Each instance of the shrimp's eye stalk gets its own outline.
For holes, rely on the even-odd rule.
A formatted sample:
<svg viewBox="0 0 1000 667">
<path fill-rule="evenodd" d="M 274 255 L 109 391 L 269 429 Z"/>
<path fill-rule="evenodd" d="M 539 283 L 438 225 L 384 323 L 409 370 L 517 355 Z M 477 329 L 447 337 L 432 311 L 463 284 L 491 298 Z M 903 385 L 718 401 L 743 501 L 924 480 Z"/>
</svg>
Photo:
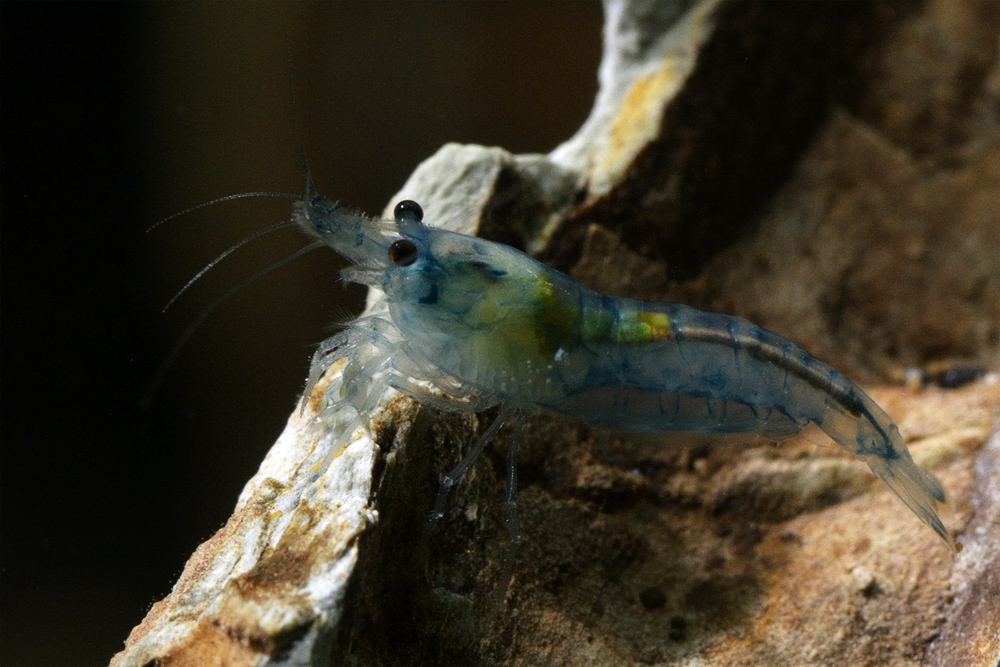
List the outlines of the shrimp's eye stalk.
<svg viewBox="0 0 1000 667">
<path fill-rule="evenodd" d="M 416 246 L 413 242 L 406 239 L 399 239 L 392 243 L 389 249 L 389 259 L 395 266 L 404 267 L 412 265 L 416 260 L 418 256 L 418 250 Z M 397 212 L 399 207 L 397 205 Z"/>
<path fill-rule="evenodd" d="M 410 200 L 404 200 L 397 203 L 394 209 L 394 217 L 397 222 L 405 220 L 410 220 L 418 222 L 422 221 L 423 215 L 423 211 L 420 205 L 414 201 Z"/>
</svg>

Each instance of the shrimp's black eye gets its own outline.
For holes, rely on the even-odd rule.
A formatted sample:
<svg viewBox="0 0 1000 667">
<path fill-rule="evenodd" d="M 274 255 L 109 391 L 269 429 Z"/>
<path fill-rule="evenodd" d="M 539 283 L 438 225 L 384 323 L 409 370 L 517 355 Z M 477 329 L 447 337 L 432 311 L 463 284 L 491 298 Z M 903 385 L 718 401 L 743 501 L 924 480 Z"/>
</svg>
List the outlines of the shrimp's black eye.
<svg viewBox="0 0 1000 667">
<path fill-rule="evenodd" d="M 413 200 L 404 200 L 397 203 L 394 209 L 394 217 L 397 222 L 406 219 L 418 222 L 422 221 L 423 213 L 421 206 Z"/>
<path fill-rule="evenodd" d="M 405 239 L 399 239 L 392 243 L 388 253 L 390 261 L 395 265 L 401 267 L 411 266 L 416 260 L 418 256 L 418 250 L 416 246 L 412 241 Z"/>
</svg>

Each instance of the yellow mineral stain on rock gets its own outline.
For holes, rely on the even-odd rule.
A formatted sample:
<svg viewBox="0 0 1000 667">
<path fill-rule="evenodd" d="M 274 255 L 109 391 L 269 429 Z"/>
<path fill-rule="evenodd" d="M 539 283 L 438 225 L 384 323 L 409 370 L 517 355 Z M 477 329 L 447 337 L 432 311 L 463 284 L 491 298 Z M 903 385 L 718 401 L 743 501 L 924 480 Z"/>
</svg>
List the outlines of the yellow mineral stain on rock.
<svg viewBox="0 0 1000 667">
<path fill-rule="evenodd" d="M 628 170 L 638 153 L 658 136 L 661 121 L 666 104 L 677 92 L 686 76 L 690 71 L 691 65 L 687 60 L 676 55 L 671 55 L 665 59 L 658 70 L 638 79 L 626 97 L 619 113 L 609 129 L 606 144 L 596 153 L 591 189 L 593 194 L 602 194 L 615 185 Z"/>
<path fill-rule="evenodd" d="M 637 78 L 624 98 L 616 116 L 611 122 L 604 140 L 598 144 L 593 154 L 593 164 L 590 180 L 590 195 L 597 196 L 605 194 L 627 174 L 637 155 L 659 136 L 662 117 L 670 101 L 679 93 L 697 61 L 698 48 L 707 38 L 713 26 L 711 18 L 718 4 L 718 0 L 704 0 L 693 8 L 684 26 L 674 29 L 684 31 L 683 36 L 678 35 L 675 44 L 684 46 L 672 48 L 663 58 L 658 68 L 642 74 Z"/>
</svg>

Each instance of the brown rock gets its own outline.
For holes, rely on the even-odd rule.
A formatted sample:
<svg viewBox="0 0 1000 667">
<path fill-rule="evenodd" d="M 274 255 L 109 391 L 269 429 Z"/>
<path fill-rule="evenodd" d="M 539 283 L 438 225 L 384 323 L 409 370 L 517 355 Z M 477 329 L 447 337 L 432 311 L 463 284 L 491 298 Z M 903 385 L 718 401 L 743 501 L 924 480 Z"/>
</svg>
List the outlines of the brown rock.
<svg viewBox="0 0 1000 667">
<path fill-rule="evenodd" d="M 917 462 L 938 474 L 951 499 L 941 516 L 966 548 L 956 557 L 853 457 L 800 438 L 776 447 L 626 440 L 580 423 L 541 414 L 529 423 L 519 451 L 521 547 L 511 561 L 503 509 L 504 453 L 490 448 L 451 494 L 448 510 L 428 543 L 421 540 L 438 481 L 494 416 L 444 416 L 399 397 L 381 406 L 370 432 L 336 443 L 304 437 L 312 403 L 298 413 L 246 489 L 229 524 L 196 552 L 171 595 L 153 608 L 112 664 L 400 664 L 997 665 L 1000 610 L 1000 386 L 995 373 L 1000 357 L 1000 81 L 1000 4 L 935 0 L 914 4 L 703 2 L 690 5 L 609 1 L 599 101 L 581 133 L 548 156 L 514 156 L 500 149 L 448 146 L 420 167 L 403 191 L 447 225 L 520 245 L 592 286 L 617 294 L 675 300 L 739 314 L 789 337 L 857 379 L 901 382 L 906 374 L 935 379 L 935 364 L 959 362 L 995 372 L 958 389 L 881 387 L 871 391 L 899 425 Z M 328 472 L 313 480 L 302 462 L 346 446 Z"/>
</svg>

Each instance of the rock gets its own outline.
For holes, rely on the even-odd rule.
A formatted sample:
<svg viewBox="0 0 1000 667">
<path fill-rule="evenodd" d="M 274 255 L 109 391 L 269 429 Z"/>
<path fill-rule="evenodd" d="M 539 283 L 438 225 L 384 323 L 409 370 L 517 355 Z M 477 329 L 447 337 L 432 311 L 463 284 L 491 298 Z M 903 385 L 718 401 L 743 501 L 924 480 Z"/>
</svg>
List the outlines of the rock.
<svg viewBox="0 0 1000 667">
<path fill-rule="evenodd" d="M 504 454 L 490 447 L 451 494 L 446 514 L 429 540 L 422 539 L 440 476 L 454 465 L 496 415 L 445 416 L 389 391 L 370 425 L 337 442 L 307 429 L 316 402 L 306 401 L 246 488 L 230 522 L 195 553 L 174 589 L 135 629 L 112 665 L 653 664 L 730 665 L 788 664 L 995 665 L 1000 654 L 1000 548 L 995 537 L 1000 527 L 1000 390 L 995 372 L 1000 358 L 1000 83 L 1000 4 L 933 0 L 920 4 L 607 1 L 601 87 L 593 112 L 576 136 L 549 155 L 516 156 L 497 148 L 448 145 L 417 169 L 398 197 L 420 200 L 429 221 L 522 247 L 594 288 L 644 299 L 669 299 L 736 313 L 789 337 L 859 380 L 882 384 L 917 377 L 911 387 L 872 386 L 872 395 L 897 422 L 917 462 L 939 476 L 951 500 L 941 516 L 965 547 L 956 557 L 857 461 L 840 450 L 799 439 L 777 446 L 623 439 L 582 423 L 541 414 L 530 421 L 519 450 L 521 547 L 511 561 L 503 510 Z M 995 371 L 954 390 L 920 385 L 932 372 L 907 373 L 946 360 Z M 308 461 L 344 450 L 318 478 Z M 340 381 L 336 366 L 324 381 Z"/>
</svg>

